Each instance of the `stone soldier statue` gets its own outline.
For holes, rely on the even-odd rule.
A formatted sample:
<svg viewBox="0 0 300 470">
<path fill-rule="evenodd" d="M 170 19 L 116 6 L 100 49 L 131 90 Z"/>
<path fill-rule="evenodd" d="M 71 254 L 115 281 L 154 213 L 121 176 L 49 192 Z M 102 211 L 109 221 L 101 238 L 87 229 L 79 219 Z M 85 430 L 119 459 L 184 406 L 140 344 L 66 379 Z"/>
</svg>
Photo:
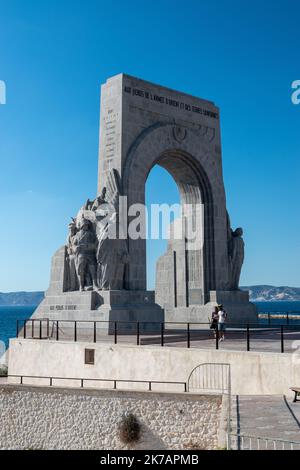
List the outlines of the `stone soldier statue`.
<svg viewBox="0 0 300 470">
<path fill-rule="evenodd" d="M 243 228 L 238 228 L 234 231 L 230 228 L 230 236 L 228 244 L 229 266 L 229 290 L 239 290 L 239 284 L 242 266 L 244 261 L 244 241 L 242 237 L 243 235 Z"/>
<path fill-rule="evenodd" d="M 92 285 L 87 287 L 96 289 L 98 286 L 97 279 L 97 275 L 96 248 L 96 235 L 95 235 L 92 222 L 85 218 L 83 216 L 79 223 L 79 230 L 76 235 L 74 239 L 74 244 L 76 256 L 76 263 L 77 273 L 79 278 L 80 290 L 83 291 L 86 287 L 86 280 L 89 275 L 91 277 Z"/>
<path fill-rule="evenodd" d="M 83 206 L 82 209 L 86 211 L 91 210 L 92 208 L 92 204 L 93 206 L 94 201 L 92 201 L 89 199 L 88 198 L 86 202 Z"/>
<path fill-rule="evenodd" d="M 100 206 L 107 203 L 106 198 L 106 191 L 107 193 L 106 187 L 104 187 L 100 196 L 97 197 L 94 201 L 91 207 L 91 211 L 92 210 L 96 212 L 98 208 L 102 207 Z"/>
<path fill-rule="evenodd" d="M 72 222 L 69 225 L 69 233 L 67 241 L 67 256 L 66 260 L 67 264 L 67 290 L 72 291 L 78 290 L 78 279 L 76 267 L 76 248 L 74 242 L 77 231 L 76 223 L 76 219 L 72 218 Z"/>
<path fill-rule="evenodd" d="M 105 198 L 106 192 L 106 188 L 104 187 L 100 196 L 93 200 L 88 199 L 82 207 L 81 211 L 96 211 L 98 207 L 106 202 Z"/>
</svg>

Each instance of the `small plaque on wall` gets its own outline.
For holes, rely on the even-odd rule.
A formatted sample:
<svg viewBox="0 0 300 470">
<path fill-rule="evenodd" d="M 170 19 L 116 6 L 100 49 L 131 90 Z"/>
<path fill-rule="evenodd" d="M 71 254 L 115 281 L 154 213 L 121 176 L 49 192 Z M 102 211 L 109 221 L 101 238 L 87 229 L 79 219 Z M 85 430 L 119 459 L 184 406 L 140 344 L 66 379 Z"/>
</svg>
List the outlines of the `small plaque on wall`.
<svg viewBox="0 0 300 470">
<path fill-rule="evenodd" d="M 85 349 L 85 364 L 94 365 L 95 363 L 95 350 L 93 349 Z"/>
</svg>

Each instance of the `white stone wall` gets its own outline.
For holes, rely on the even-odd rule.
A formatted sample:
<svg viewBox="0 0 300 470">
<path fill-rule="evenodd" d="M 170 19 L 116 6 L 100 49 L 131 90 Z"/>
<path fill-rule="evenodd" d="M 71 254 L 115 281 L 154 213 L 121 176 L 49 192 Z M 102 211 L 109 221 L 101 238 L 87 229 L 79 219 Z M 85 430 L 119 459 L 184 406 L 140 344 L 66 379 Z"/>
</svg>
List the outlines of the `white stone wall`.
<svg viewBox="0 0 300 470">
<path fill-rule="evenodd" d="M 300 383 L 299 355 L 288 353 L 284 354 L 278 353 L 250 352 L 206 349 L 151 346 L 131 346 L 124 344 L 91 343 L 11 339 L 9 351 L 9 374 L 13 375 L 91 379 L 98 378 L 104 379 L 153 381 L 162 382 L 154 385 L 152 391 L 164 391 L 179 392 L 183 391 L 183 385 L 175 385 L 169 384 L 164 386 L 163 382 L 187 382 L 190 374 L 194 368 L 200 364 L 211 363 L 226 363 L 231 365 L 232 393 L 238 395 L 270 395 L 274 394 L 291 396 L 290 387 Z M 84 365 L 84 352 L 85 348 L 95 349 L 95 365 Z M 24 379 L 24 384 L 41 385 L 49 385 L 49 379 Z M 52 385 L 78 386 L 80 382 L 74 382 L 67 380 Z M 9 377 L 9 382 L 14 383 L 20 383 L 20 378 Z M 141 384 L 142 390 L 146 390 L 147 384 Z M 104 387 L 109 388 L 113 383 L 106 383 Z"/>
<path fill-rule="evenodd" d="M 192 395 L 111 391 L 63 390 L 55 389 L 11 386 L 7 385 L 0 388 L 0 412 L 1 416 L 0 437 L 0 449 L 93 449 L 108 450 L 129 448 L 120 442 L 118 435 L 118 425 L 124 413 L 131 412 L 139 419 L 142 429 L 140 441 L 132 449 L 159 449 L 216 448 L 222 400 L 220 396 L 199 396 Z"/>
</svg>

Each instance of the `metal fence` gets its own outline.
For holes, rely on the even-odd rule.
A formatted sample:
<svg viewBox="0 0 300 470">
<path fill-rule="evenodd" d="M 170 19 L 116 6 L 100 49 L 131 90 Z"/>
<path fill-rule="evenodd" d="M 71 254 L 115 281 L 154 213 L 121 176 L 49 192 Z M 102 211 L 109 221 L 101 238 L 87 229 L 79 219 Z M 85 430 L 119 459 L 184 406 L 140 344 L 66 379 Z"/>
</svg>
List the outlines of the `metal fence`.
<svg viewBox="0 0 300 470">
<path fill-rule="evenodd" d="M 180 391 L 187 392 L 187 383 L 178 381 L 158 381 L 148 380 L 114 379 L 85 378 L 71 377 L 40 376 L 22 375 L 15 375 L 9 374 L 7 378 L 16 378 L 19 380 L 18 384 L 21 385 L 33 385 L 32 380 L 38 380 L 40 385 L 41 385 L 40 381 L 43 380 L 48 382 L 42 385 L 47 386 L 59 386 L 59 382 L 76 382 L 80 388 L 87 388 L 84 386 L 88 383 L 96 382 L 94 383 L 112 384 L 111 389 L 118 390 L 118 384 L 145 384 L 148 391 L 153 391 L 153 385 L 177 385 L 182 386 Z M 26 384 L 26 379 L 31 380 Z M 65 383 L 63 386 L 65 387 Z"/>
<path fill-rule="evenodd" d="M 17 337 L 32 339 L 44 339 L 92 342 L 104 341 L 108 339 L 115 344 L 121 343 L 125 338 L 127 343 L 139 345 L 154 345 L 167 346 L 180 344 L 181 347 L 202 347 L 205 342 L 209 348 L 219 349 L 223 334 L 219 331 L 218 324 L 215 330 L 210 329 L 211 323 L 156 322 L 94 321 L 82 320 L 78 321 L 68 320 L 53 320 L 47 319 L 17 320 Z M 239 350 L 258 351 L 263 342 L 266 346 L 265 350 L 272 343 L 272 351 L 283 353 L 291 349 L 291 341 L 300 340 L 300 325 L 284 324 L 277 324 L 276 326 L 264 325 L 257 323 L 250 323 L 244 326 L 234 323 L 226 323 L 226 339 L 232 344 L 238 344 Z"/>
<path fill-rule="evenodd" d="M 267 438 L 254 436 L 243 435 L 235 434 L 231 434 L 231 450 L 300 450 L 300 442 L 278 439 Z"/>
<path fill-rule="evenodd" d="M 199 365 L 193 369 L 189 376 L 188 381 L 188 391 L 203 390 L 209 392 L 214 392 L 227 393 L 230 389 L 230 364 L 224 363 L 205 363 Z"/>
<path fill-rule="evenodd" d="M 224 405 L 224 395 L 227 399 L 226 428 L 226 435 L 227 449 L 231 449 L 231 366 L 227 363 L 203 363 L 195 367 L 190 374 L 187 383 L 187 390 L 190 391 L 197 392 L 202 391 L 208 393 L 219 393 L 223 395 L 223 407 Z"/>
</svg>

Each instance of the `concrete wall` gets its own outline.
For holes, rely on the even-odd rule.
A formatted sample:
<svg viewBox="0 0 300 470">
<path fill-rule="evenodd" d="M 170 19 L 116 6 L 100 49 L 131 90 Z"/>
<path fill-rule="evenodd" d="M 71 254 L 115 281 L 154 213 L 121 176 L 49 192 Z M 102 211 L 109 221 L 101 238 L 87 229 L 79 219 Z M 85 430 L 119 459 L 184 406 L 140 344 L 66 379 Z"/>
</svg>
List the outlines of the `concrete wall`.
<svg viewBox="0 0 300 470">
<path fill-rule="evenodd" d="M 294 355 L 290 354 L 227 351 L 205 350 L 170 347 L 138 346 L 65 342 L 14 339 L 10 341 L 9 358 L 9 374 L 42 376 L 115 379 L 157 381 L 187 381 L 190 373 L 197 365 L 204 363 L 231 363 L 232 387 L 232 394 L 289 394 L 289 387 L 300 384 L 300 366 Z M 84 365 L 84 353 L 85 347 L 95 349 L 95 365 Z M 168 385 L 164 388 L 161 384 L 152 386 L 154 390 L 183 391 L 183 386 Z M 47 385 L 49 381 L 34 381 L 30 382 Z M 78 381 L 65 383 L 77 387 Z M 102 386 L 107 387 L 112 385 L 105 382 Z M 144 389 L 147 385 L 141 384 Z M 91 383 L 94 387 L 99 385 Z"/>
<path fill-rule="evenodd" d="M 131 412 L 137 417 L 141 425 L 140 441 L 130 448 L 139 449 L 185 449 L 190 447 L 211 449 L 217 447 L 217 438 L 222 400 L 220 396 L 197 396 L 177 394 L 167 394 L 126 392 L 66 390 L 8 386 L 1 386 L 0 393 L 1 424 L 0 429 L 0 449 L 97 449 L 104 450 L 129 448 L 119 440 L 118 425 L 125 412 Z"/>
</svg>

